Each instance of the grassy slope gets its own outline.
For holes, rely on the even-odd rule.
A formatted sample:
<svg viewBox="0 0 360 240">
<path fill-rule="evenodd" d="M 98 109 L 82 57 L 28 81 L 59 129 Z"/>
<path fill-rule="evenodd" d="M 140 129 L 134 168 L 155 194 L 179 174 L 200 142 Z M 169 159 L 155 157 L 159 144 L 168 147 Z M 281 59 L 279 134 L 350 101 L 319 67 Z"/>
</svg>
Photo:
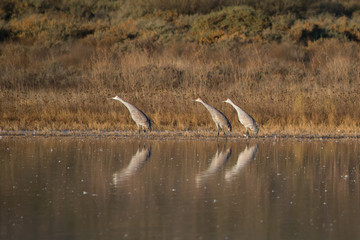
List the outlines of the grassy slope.
<svg viewBox="0 0 360 240">
<path fill-rule="evenodd" d="M 185 1 L 168 1 L 167 9 L 158 9 L 165 5 L 159 1 L 138 1 L 135 9 L 126 2 L 106 1 L 98 2 L 85 0 L 81 2 L 68 0 L 57 6 L 41 1 L 7 1 L 0 4 L 0 100 L 0 127 L 6 130 L 34 129 L 41 130 L 129 130 L 136 129 L 126 109 L 109 97 L 117 94 L 144 110 L 155 123 L 155 130 L 213 130 L 215 126 L 205 109 L 191 100 L 199 97 L 227 114 L 237 133 L 243 130 L 237 120 L 235 111 L 222 101 L 229 98 L 249 112 L 259 122 L 261 129 L 260 134 L 340 134 L 359 135 L 360 99 L 360 44 L 360 14 L 359 7 L 348 2 L 340 5 L 317 3 L 307 7 L 279 1 L 285 6 L 270 5 L 271 1 L 261 6 L 227 6 L 205 5 L 200 1 L 194 1 L 192 5 Z M 224 1 L 229 5 L 237 1 Z"/>
</svg>

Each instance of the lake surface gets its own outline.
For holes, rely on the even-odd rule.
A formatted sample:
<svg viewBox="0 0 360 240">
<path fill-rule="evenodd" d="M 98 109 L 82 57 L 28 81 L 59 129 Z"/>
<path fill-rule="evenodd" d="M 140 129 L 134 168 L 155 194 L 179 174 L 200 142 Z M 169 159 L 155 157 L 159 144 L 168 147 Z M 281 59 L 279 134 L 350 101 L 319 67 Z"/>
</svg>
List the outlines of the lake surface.
<svg viewBox="0 0 360 240">
<path fill-rule="evenodd" d="M 360 171 L 360 145 L 358 141 L 291 141 L 259 140 L 223 142 L 207 141 L 180 141 L 130 140 L 110 138 L 72 138 L 17 137 L 0 139 L 0 239 L 211 239 L 360 239 Z"/>
</svg>

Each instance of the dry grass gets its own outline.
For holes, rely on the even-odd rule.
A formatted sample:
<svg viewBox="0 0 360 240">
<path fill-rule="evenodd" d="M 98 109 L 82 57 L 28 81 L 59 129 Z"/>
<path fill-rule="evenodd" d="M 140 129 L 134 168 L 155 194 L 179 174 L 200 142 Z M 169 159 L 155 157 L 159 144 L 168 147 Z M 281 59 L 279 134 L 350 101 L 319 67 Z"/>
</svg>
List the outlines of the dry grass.
<svg viewBox="0 0 360 240">
<path fill-rule="evenodd" d="M 120 53 L 115 50 L 100 48 L 88 50 L 85 44 L 84 50 L 89 52 L 89 58 L 81 58 L 73 64 L 68 52 L 58 55 L 50 50 L 39 63 L 37 55 L 18 53 L 14 59 L 4 53 L 0 64 L 6 73 L 1 76 L 3 88 L 1 92 L 0 125 L 4 130 L 20 130 L 25 129 L 48 130 L 96 130 L 107 131 L 136 129 L 126 108 L 109 97 L 119 95 L 145 111 L 153 121 L 155 130 L 187 131 L 206 130 L 212 131 L 215 127 L 207 111 L 200 105 L 191 100 L 200 97 L 226 114 L 234 127 L 234 132 L 241 134 L 243 130 L 233 109 L 222 101 L 229 98 L 249 112 L 261 125 L 261 135 L 272 134 L 344 134 L 357 135 L 360 128 L 359 124 L 360 68 L 356 61 L 360 56 L 360 46 L 355 43 L 345 43 L 334 40 L 325 40 L 306 47 L 300 47 L 289 44 L 259 44 L 240 46 L 231 50 L 224 48 L 215 49 L 207 46 L 189 45 L 189 49 L 178 52 L 176 47 L 171 47 L 150 53 L 136 49 L 130 52 Z M 27 79 L 33 74 L 41 74 L 57 76 L 57 81 L 44 77 L 42 84 Z M 19 46 L 15 45 L 6 45 L 5 50 L 10 49 L 8 55 Z M 46 69 L 55 64 L 60 66 L 51 73 Z M 21 71 L 9 71 L 18 67 L 22 66 Z M 78 73 L 72 76 L 67 73 L 71 70 Z M 34 80 L 41 81 L 38 76 Z"/>
<path fill-rule="evenodd" d="M 317 15 L 309 15 L 311 9 L 305 9 L 301 19 L 293 12 L 271 16 L 268 11 L 241 6 L 223 8 L 218 11 L 207 13 L 210 9 L 200 9 L 204 1 L 199 1 L 190 9 L 189 1 L 178 1 L 184 12 L 196 11 L 203 14 L 182 15 L 181 11 L 176 11 L 169 5 L 162 9 L 147 10 L 138 17 L 129 17 L 110 1 L 95 6 L 89 1 L 83 1 L 81 8 L 70 0 L 63 7 L 32 1 L 25 2 L 8 0 L 0 5 L 0 42 L 0 127 L 5 130 L 94 130 L 98 131 L 135 130 L 135 126 L 125 107 L 109 98 L 118 95 L 138 106 L 153 120 L 155 129 L 174 131 L 212 131 L 215 127 L 207 111 L 191 100 L 199 97 L 228 115 L 236 133 L 244 132 L 233 109 L 221 101 L 230 98 L 252 115 L 260 125 L 262 135 L 271 134 L 339 134 L 358 135 L 360 127 L 359 121 L 360 67 L 358 63 L 360 56 L 359 12 L 355 4 L 346 4 L 331 16 L 332 7 L 325 13 L 316 7 L 312 9 Z M 154 0 L 149 2 L 155 6 L 163 1 Z M 10 12 L 6 12 L 10 5 L 14 7 Z M 230 6 L 237 1 L 226 1 Z"/>
</svg>

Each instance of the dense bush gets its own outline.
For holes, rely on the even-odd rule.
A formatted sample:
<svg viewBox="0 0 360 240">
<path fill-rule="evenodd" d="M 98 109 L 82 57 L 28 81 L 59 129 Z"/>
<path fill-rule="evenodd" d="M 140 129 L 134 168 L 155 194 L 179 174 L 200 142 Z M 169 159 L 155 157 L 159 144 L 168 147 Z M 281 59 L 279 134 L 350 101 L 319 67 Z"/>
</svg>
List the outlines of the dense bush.
<svg viewBox="0 0 360 240">
<path fill-rule="evenodd" d="M 239 37 L 243 36 L 248 37 L 253 37 L 260 36 L 263 30 L 270 26 L 270 22 L 264 15 L 261 11 L 257 11 L 250 7 L 242 6 L 237 7 L 229 7 L 224 9 L 220 11 L 215 12 L 199 17 L 194 21 L 192 29 L 193 34 L 197 40 L 203 43 L 213 43 L 224 38 L 228 38 L 232 39 L 236 36 Z"/>
</svg>

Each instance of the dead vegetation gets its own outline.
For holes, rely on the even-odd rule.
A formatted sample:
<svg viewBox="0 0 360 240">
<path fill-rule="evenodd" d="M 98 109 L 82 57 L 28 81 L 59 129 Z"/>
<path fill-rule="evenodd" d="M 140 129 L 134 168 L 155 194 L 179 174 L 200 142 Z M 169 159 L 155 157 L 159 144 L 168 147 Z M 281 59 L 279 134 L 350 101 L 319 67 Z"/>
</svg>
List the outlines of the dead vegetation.
<svg viewBox="0 0 360 240">
<path fill-rule="evenodd" d="M 120 13 L 118 7 L 108 2 L 80 10 L 74 7 L 75 2 L 67 1 L 69 7 L 64 9 L 51 6 L 36 5 L 37 1 L 27 1 L 31 6 L 26 8 L 16 1 L 4 1 L 0 7 L 0 99 L 0 127 L 5 130 L 99 130 L 103 131 L 128 130 L 136 128 L 125 108 L 109 98 L 118 95 L 138 106 L 153 120 L 155 129 L 177 131 L 213 130 L 214 126 L 207 112 L 193 103 L 193 99 L 200 97 L 226 114 L 237 132 L 243 131 L 233 110 L 221 101 L 229 98 L 250 113 L 260 123 L 260 134 L 340 134 L 357 135 L 359 131 L 360 103 L 360 53 L 359 10 L 355 4 L 345 3 L 334 14 L 332 8 L 324 13 L 317 8 L 304 10 L 300 13 L 290 12 L 274 14 L 263 6 L 231 6 L 229 0 L 224 8 L 188 14 L 168 9 L 147 10 L 139 15 Z M 4 2 L 13 6 L 12 11 Z"/>
</svg>

